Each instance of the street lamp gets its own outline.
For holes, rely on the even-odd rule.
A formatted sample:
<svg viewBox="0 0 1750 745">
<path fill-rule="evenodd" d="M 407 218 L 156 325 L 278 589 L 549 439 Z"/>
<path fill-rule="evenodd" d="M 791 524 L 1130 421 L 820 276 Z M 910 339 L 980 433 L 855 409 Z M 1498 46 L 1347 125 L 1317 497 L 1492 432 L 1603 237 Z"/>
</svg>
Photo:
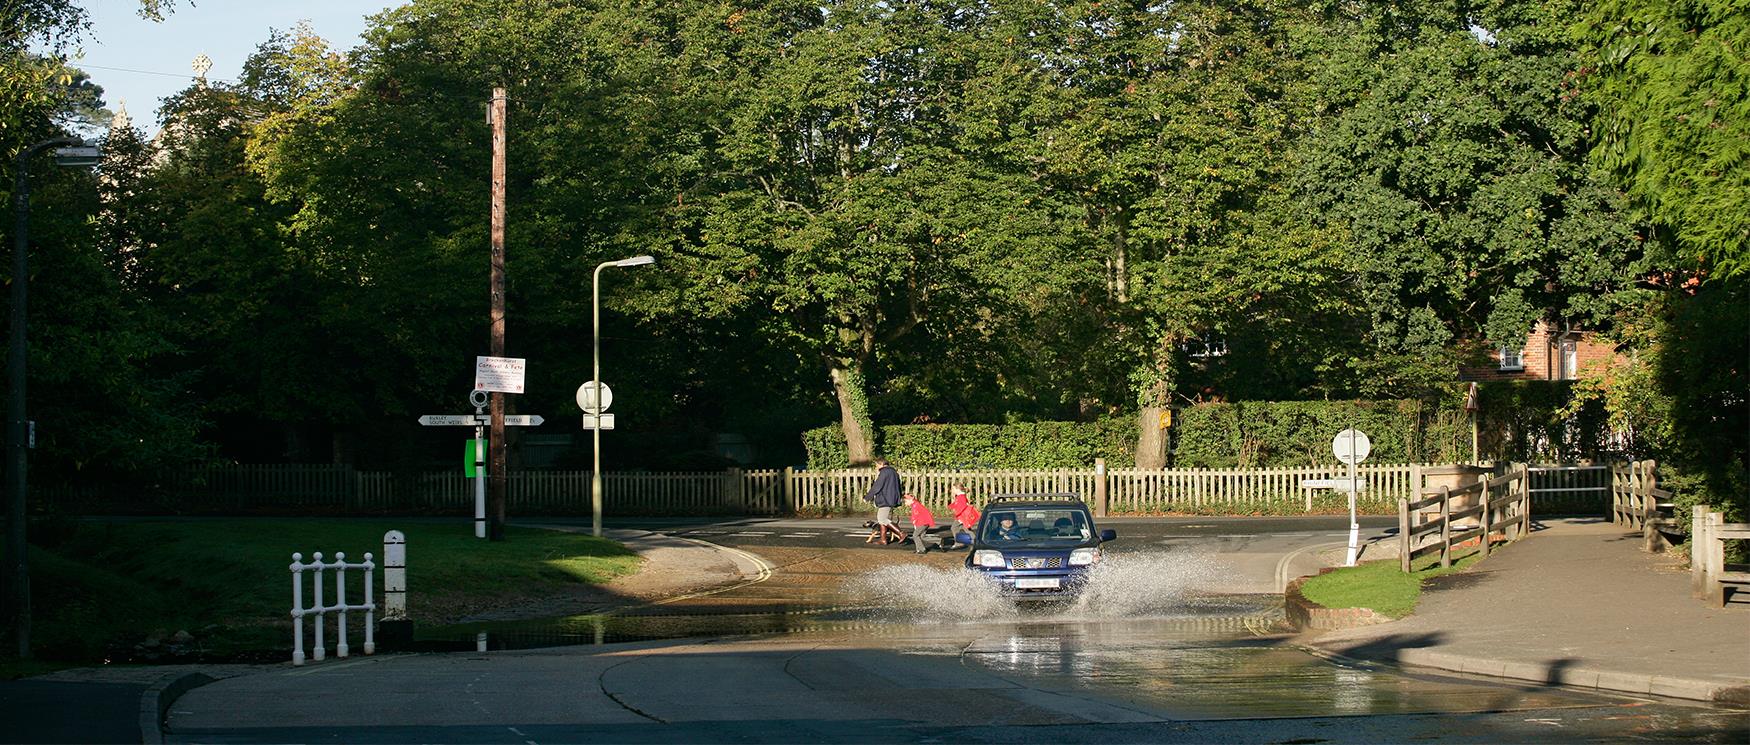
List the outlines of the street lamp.
<svg viewBox="0 0 1750 745">
<path fill-rule="evenodd" d="M 28 282 L 28 167 L 31 158 L 43 150 L 57 148 L 54 155 L 57 164 L 64 167 L 91 167 L 102 159 L 99 150 L 76 137 L 62 136 L 40 141 L 21 150 L 15 157 L 14 169 L 15 247 L 11 294 L 8 370 L 9 388 L 7 420 L 8 450 L 7 458 L 9 515 L 6 556 L 18 654 L 21 659 L 30 658 L 30 601 L 26 541 L 27 450 L 26 375 L 26 309 Z"/>
<path fill-rule="evenodd" d="M 655 258 L 649 255 L 639 255 L 621 260 L 600 263 L 594 270 L 592 284 L 592 340 L 593 344 L 592 385 L 596 386 L 597 401 L 601 401 L 599 283 L 602 270 L 608 267 L 634 267 L 655 264 Z M 592 535 L 602 537 L 603 490 L 600 439 L 602 412 L 598 409 L 592 428 L 593 447 L 592 502 Z"/>
</svg>

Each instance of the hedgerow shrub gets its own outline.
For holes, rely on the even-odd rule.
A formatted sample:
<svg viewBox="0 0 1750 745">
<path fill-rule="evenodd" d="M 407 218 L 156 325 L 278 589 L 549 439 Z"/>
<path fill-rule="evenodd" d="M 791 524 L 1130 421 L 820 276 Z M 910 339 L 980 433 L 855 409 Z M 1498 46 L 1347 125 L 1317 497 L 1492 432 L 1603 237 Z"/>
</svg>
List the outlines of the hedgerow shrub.
<svg viewBox="0 0 1750 745">
<path fill-rule="evenodd" d="M 1424 399 L 1372 401 L 1301 401 L 1206 403 L 1179 410 L 1169 442 L 1172 467 L 1199 468 L 1297 467 L 1334 464 L 1330 443 L 1337 431 L 1353 426 L 1365 432 L 1373 445 L 1369 461 L 1383 463 L 1469 461 L 1471 453 L 1470 415 L 1462 409 L 1467 385 L 1453 384 Z M 1037 469 L 1090 467 L 1097 457 L 1113 468 L 1134 467 L 1135 416 L 1117 416 L 1093 422 L 1045 422 L 994 425 L 982 424 L 885 425 L 877 428 L 878 450 L 903 469 Z M 1487 460 L 1544 461 L 1598 456 L 1605 448 L 1607 431 L 1600 407 L 1588 405 L 1571 417 L 1563 412 L 1572 396 L 1566 383 L 1499 382 L 1481 385 L 1481 456 Z M 810 470 L 847 467 L 848 455 L 840 426 L 833 424 L 802 433 Z"/>
</svg>

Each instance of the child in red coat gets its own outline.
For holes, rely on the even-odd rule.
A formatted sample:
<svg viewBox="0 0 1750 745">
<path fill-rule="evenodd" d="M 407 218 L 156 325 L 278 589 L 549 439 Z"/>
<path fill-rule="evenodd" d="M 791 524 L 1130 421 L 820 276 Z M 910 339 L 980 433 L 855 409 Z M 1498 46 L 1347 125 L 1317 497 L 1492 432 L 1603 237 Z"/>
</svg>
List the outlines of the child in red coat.
<svg viewBox="0 0 1750 745">
<path fill-rule="evenodd" d="M 913 494 L 904 494 L 902 503 L 909 508 L 910 519 L 912 524 L 912 538 L 915 548 L 915 553 L 922 554 L 927 552 L 925 537 L 929 529 L 937 526 L 932 512 L 919 500 Z"/>
<path fill-rule="evenodd" d="M 955 484 L 952 489 L 952 497 L 949 507 L 953 517 L 953 522 L 958 524 L 951 527 L 948 543 L 950 548 L 955 547 L 957 533 L 964 532 L 970 536 L 975 534 L 977 524 L 981 516 L 979 510 L 971 504 L 967 493 L 961 485 Z"/>
</svg>

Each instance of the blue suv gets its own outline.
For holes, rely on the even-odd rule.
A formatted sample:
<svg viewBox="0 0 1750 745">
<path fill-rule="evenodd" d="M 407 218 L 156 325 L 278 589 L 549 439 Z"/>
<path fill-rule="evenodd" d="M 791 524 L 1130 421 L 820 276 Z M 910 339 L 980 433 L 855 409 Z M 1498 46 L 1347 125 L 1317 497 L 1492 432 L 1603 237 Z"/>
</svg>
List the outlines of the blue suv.
<svg viewBox="0 0 1750 745">
<path fill-rule="evenodd" d="M 1004 594 L 1020 600 L 1047 600 L 1071 597 L 1081 590 L 1091 566 L 1102 560 L 1101 543 L 1117 539 L 1115 530 L 1097 530 L 1088 506 L 1074 493 L 996 496 L 985 505 L 965 566 L 995 582 Z"/>
</svg>

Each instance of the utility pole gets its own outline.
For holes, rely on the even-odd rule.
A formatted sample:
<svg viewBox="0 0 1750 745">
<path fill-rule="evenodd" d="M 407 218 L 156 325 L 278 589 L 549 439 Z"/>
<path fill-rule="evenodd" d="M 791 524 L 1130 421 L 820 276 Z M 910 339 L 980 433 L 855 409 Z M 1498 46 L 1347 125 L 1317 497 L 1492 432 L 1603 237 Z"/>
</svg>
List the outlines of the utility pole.
<svg viewBox="0 0 1750 745">
<path fill-rule="evenodd" d="M 491 247 L 491 267 L 490 356 L 505 357 L 506 302 L 505 245 L 506 213 L 506 90 L 501 87 L 494 87 L 489 111 L 492 145 L 491 201 L 490 243 Z M 494 541 L 503 540 L 508 480 L 506 459 L 504 393 L 494 391 L 490 396 L 488 523 L 488 539 Z"/>
</svg>

